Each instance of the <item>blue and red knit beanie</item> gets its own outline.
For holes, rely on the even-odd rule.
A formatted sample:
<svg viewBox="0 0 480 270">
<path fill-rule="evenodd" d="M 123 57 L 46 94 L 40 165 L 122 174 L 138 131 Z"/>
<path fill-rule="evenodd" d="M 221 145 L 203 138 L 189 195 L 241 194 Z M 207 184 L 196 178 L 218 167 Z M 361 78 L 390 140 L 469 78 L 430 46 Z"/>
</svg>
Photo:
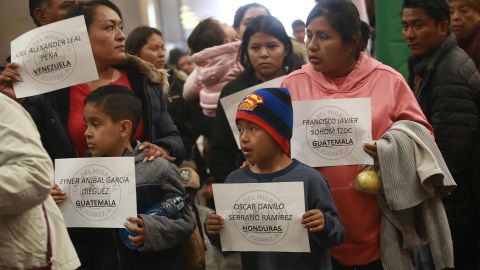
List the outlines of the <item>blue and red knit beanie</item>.
<svg viewBox="0 0 480 270">
<path fill-rule="evenodd" d="M 261 127 L 276 140 L 287 155 L 290 155 L 290 140 L 292 136 L 293 120 L 293 114 L 291 98 L 289 91 L 285 88 L 263 88 L 255 91 L 245 97 L 237 108 L 236 120 L 243 119 L 254 123 Z"/>
</svg>

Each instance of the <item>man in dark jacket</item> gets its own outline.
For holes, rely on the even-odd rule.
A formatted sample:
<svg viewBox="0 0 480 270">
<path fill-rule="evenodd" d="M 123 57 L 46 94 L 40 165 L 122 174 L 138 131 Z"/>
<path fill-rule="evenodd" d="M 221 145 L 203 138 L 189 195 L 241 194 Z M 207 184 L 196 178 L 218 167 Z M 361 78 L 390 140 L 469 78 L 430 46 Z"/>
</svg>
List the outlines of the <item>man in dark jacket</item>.
<svg viewBox="0 0 480 270">
<path fill-rule="evenodd" d="M 478 183 L 479 179 L 478 175 L 480 150 L 479 125 L 480 76 L 473 62 L 466 53 L 457 46 L 456 38 L 450 31 L 450 13 L 448 5 L 445 0 L 405 0 L 402 14 L 403 36 L 413 55 L 409 60 L 410 84 L 424 113 L 434 129 L 436 141 L 449 169 L 458 185 L 456 190 L 443 201 L 449 219 L 454 247 L 456 269 L 477 269 L 479 234 L 479 208 L 475 201 L 480 191 Z"/>
</svg>

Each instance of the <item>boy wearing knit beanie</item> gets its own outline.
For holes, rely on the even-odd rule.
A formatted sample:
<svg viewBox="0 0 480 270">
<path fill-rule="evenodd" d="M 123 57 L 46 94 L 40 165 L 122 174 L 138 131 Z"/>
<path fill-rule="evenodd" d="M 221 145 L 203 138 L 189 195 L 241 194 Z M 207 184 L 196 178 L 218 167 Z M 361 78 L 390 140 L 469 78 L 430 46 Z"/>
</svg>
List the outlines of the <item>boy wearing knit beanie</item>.
<svg viewBox="0 0 480 270">
<path fill-rule="evenodd" d="M 307 210 L 304 214 L 301 222 L 308 231 L 311 253 L 261 252 L 241 252 L 243 269 L 273 269 L 306 269 L 332 269 L 328 248 L 341 243 L 344 233 L 344 229 L 339 220 L 338 214 L 327 183 L 320 173 L 308 166 L 296 160 L 290 159 L 290 140 L 292 136 L 293 114 L 290 94 L 286 88 L 268 88 L 256 90 L 243 99 L 238 108 L 236 116 L 237 125 L 240 135 L 240 143 L 242 152 L 246 159 L 252 166 L 239 169 L 231 173 L 226 179 L 226 183 L 258 183 L 304 181 L 305 203 Z M 224 218 L 216 214 L 210 214 L 205 223 L 206 230 L 210 240 L 215 246 L 220 247 L 219 232 L 223 229 Z"/>
</svg>

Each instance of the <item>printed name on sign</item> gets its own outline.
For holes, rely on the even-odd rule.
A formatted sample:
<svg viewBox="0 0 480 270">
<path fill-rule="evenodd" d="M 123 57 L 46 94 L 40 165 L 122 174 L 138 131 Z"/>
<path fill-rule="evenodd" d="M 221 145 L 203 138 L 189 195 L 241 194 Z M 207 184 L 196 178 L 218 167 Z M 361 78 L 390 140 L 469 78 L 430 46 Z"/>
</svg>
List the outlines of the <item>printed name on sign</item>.
<svg viewBox="0 0 480 270">
<path fill-rule="evenodd" d="M 292 215 L 286 211 L 285 206 L 274 194 L 264 191 L 251 191 L 240 197 L 234 205 L 232 213 L 228 215 L 228 219 L 233 221 L 236 227 L 242 235 L 249 241 L 262 245 L 270 245 L 282 240 L 288 231 L 289 224 L 292 220 Z"/>
<path fill-rule="evenodd" d="M 78 16 L 49 24 L 36 28 L 21 35 L 11 42 L 11 61 L 19 65 L 18 71 L 23 81 L 15 82 L 13 85 L 17 98 L 28 97 L 54 91 L 82 83 L 98 79 L 98 75 L 85 21 L 84 16 Z"/>
<path fill-rule="evenodd" d="M 58 83 L 66 79 L 73 71 L 77 62 L 75 48 L 72 44 L 75 39 L 79 38 L 71 37 L 69 38 L 62 33 L 54 32 L 46 32 L 38 35 L 27 45 L 28 54 L 23 59 L 23 63 L 28 73 L 36 80 L 40 83 L 53 84 Z"/>
<path fill-rule="evenodd" d="M 349 99 L 325 99 L 317 100 L 295 101 L 291 104 L 295 115 L 293 131 L 291 142 L 291 156 L 308 165 L 314 167 L 322 167 L 367 164 L 373 164 L 373 160 L 363 149 L 363 144 L 372 142 L 372 131 L 371 102 L 369 98 L 353 98 Z"/>
<path fill-rule="evenodd" d="M 219 233 L 223 251 L 261 251 L 284 252 L 309 252 L 310 250 L 307 231 L 301 223 L 301 218 L 305 211 L 303 182 L 280 182 L 276 183 L 214 184 L 213 189 L 217 214 L 224 218 L 224 229 Z"/>
<path fill-rule="evenodd" d="M 358 118 L 349 116 L 345 111 L 337 107 L 321 107 L 311 115 L 309 119 L 305 119 L 301 122 L 306 129 L 306 136 L 310 147 L 314 153 L 323 158 L 333 160 L 343 158 L 352 152 L 357 142 L 357 137 L 356 126 L 358 123 Z"/>
<path fill-rule="evenodd" d="M 81 215 L 90 220 L 100 221 L 109 218 L 115 211 L 120 203 L 121 197 L 121 183 L 128 183 L 129 181 L 128 177 L 116 177 L 112 171 L 105 167 L 97 165 L 91 165 L 82 168 L 74 174 L 71 179 L 61 179 L 59 184 L 69 184 L 70 201 L 74 209 Z"/>
<path fill-rule="evenodd" d="M 55 183 L 67 194 L 67 199 L 58 206 L 62 212 L 67 227 L 115 228 L 122 228 L 127 217 L 132 216 L 136 216 L 136 185 L 134 157 L 96 157 L 94 158 L 81 158 L 59 159 L 55 159 Z"/>
</svg>

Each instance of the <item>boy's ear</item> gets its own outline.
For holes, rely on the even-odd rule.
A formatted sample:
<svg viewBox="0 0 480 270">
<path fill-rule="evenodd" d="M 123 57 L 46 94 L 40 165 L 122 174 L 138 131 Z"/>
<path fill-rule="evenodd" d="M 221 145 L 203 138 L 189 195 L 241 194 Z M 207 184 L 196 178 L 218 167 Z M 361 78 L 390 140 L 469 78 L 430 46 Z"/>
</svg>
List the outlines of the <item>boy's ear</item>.
<svg viewBox="0 0 480 270">
<path fill-rule="evenodd" d="M 121 132 L 121 136 L 123 137 L 127 137 L 129 138 L 131 136 L 133 124 L 132 123 L 130 120 L 121 120 L 120 124 Z"/>
</svg>

